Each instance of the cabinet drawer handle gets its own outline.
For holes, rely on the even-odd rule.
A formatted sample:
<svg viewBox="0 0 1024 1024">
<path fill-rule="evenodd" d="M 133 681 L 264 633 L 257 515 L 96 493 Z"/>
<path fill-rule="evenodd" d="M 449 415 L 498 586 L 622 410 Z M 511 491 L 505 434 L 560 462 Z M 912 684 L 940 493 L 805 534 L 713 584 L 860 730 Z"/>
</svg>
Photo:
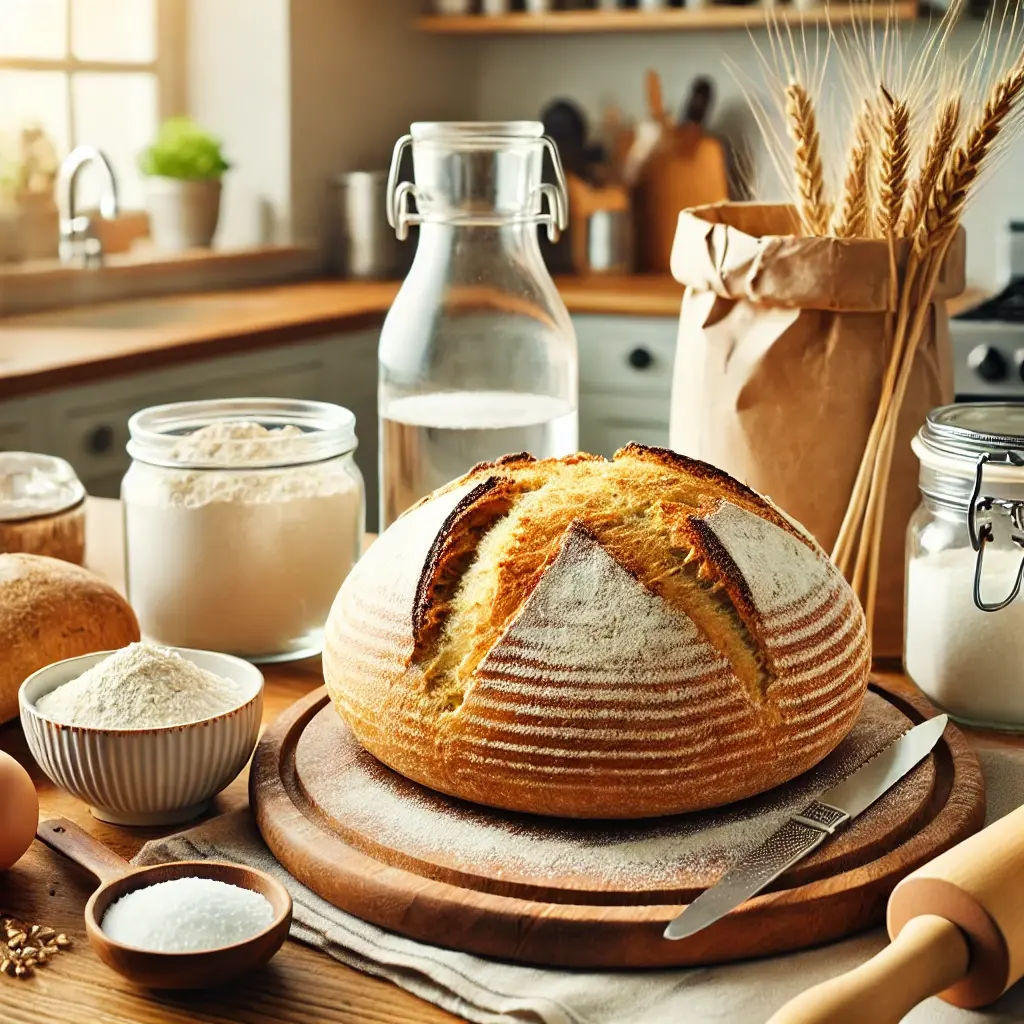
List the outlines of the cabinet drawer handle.
<svg viewBox="0 0 1024 1024">
<path fill-rule="evenodd" d="M 114 429 L 108 425 L 101 425 L 92 430 L 86 437 L 85 444 L 88 451 L 94 454 L 104 454 L 110 451 L 114 443 Z"/>
<path fill-rule="evenodd" d="M 653 364 L 654 359 L 650 351 L 643 347 L 636 347 L 628 354 L 628 361 L 631 367 L 638 370 L 643 370 L 648 368 Z"/>
</svg>

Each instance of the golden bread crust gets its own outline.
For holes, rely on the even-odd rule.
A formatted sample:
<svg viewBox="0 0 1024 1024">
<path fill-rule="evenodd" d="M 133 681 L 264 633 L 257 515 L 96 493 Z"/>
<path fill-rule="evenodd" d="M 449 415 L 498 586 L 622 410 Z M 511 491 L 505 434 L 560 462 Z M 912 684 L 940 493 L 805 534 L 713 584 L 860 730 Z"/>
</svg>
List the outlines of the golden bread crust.
<svg viewBox="0 0 1024 1024">
<path fill-rule="evenodd" d="M 138 622 L 130 606 L 112 587 L 85 569 L 67 562 L 40 555 L 7 553 L 0 555 L 0 651 L 0 722 L 18 717 L 18 688 L 30 674 L 54 662 L 98 651 L 118 649 L 140 639 Z"/>
<path fill-rule="evenodd" d="M 521 454 L 477 467 L 408 511 L 375 543 L 341 588 L 328 622 L 324 656 L 325 680 L 336 707 L 365 748 L 394 769 L 436 790 L 492 806 L 541 814 L 621 818 L 677 813 L 726 803 L 772 788 L 810 767 L 834 748 L 855 722 L 865 692 L 870 656 L 863 615 L 852 591 L 815 543 L 772 504 L 717 469 L 662 449 L 629 444 L 610 461 L 587 455 L 537 461 Z"/>
</svg>

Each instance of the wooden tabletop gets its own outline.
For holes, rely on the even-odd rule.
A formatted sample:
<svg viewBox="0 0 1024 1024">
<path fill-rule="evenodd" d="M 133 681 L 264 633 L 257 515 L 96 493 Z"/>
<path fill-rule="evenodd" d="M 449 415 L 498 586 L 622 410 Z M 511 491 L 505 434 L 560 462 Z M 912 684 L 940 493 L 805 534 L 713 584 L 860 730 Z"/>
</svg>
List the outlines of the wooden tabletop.
<svg viewBox="0 0 1024 1024">
<path fill-rule="evenodd" d="M 24 859 L 9 872 L 0 874 L 0 909 L 69 933 L 76 941 L 71 953 L 57 957 L 27 982 L 0 976 L 0 1020 L 5 1024 L 220 1024 L 240 1020 L 250 1024 L 327 1024 L 361 1022 L 376 1024 L 438 1024 L 457 1020 L 390 984 L 353 971 L 309 947 L 290 941 L 265 970 L 223 990 L 202 994 L 160 995 L 139 991 L 105 967 L 86 945 L 82 910 L 94 884 L 89 875 L 36 842 Z M 43 817 L 61 816 L 70 818 L 123 856 L 132 857 L 145 842 L 177 829 L 128 829 L 97 822 L 79 800 L 55 788 L 37 769 L 26 747 L 18 722 L 0 726 L 0 749 L 10 753 L 29 769 L 36 783 Z M 123 584 L 120 508 L 117 502 L 92 499 L 88 507 L 87 558 L 88 565 L 120 588 Z M 322 684 L 319 658 L 282 666 L 266 666 L 264 725 L 299 698 Z M 247 770 L 216 800 L 212 815 L 246 805 Z M 971 733 L 975 747 L 1024 747 L 1024 738 L 993 733 Z M 895 671 L 879 671 L 888 684 L 910 692 L 914 687 Z"/>
</svg>

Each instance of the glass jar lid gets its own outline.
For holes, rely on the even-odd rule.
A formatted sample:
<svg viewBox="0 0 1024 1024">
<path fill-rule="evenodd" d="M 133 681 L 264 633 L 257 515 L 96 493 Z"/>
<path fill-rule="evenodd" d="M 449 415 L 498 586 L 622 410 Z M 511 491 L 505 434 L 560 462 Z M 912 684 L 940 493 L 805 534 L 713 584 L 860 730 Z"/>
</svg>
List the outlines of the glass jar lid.
<svg viewBox="0 0 1024 1024">
<path fill-rule="evenodd" d="M 0 452 L 0 522 L 18 521 L 57 514 L 78 505 L 85 499 L 85 489 L 70 464 L 63 459 L 48 455 L 22 452 Z"/>
<path fill-rule="evenodd" d="M 1024 404 L 1008 402 L 978 402 L 939 407 L 928 414 L 926 421 L 912 442 L 912 446 L 923 466 L 941 473 L 944 478 L 953 477 L 974 480 L 979 459 L 984 459 L 986 479 L 1008 483 L 1024 483 Z"/>
<path fill-rule="evenodd" d="M 931 411 L 918 435 L 919 442 L 927 451 L 936 455 L 969 460 L 972 465 L 982 453 L 1024 452 L 1024 404 L 1007 402 L 981 402 L 944 406 Z"/>
<path fill-rule="evenodd" d="M 324 402 L 265 398 L 242 398 L 174 403 L 145 409 L 130 417 L 128 452 L 137 461 L 165 467 L 200 469 L 266 469 L 302 465 L 328 460 L 356 450 L 355 415 L 343 407 Z"/>
<path fill-rule="evenodd" d="M 493 149 L 498 146 L 514 144 L 518 141 L 540 141 L 544 135 L 544 126 L 540 121 L 523 121 L 502 122 L 416 122 L 411 125 L 410 132 L 412 140 L 418 144 L 436 142 L 449 147 Z"/>
<path fill-rule="evenodd" d="M 395 146 L 387 184 L 386 207 L 388 222 L 403 241 L 411 225 L 434 223 L 463 227 L 501 227 L 513 225 L 547 225 L 550 240 L 555 242 L 568 223 L 568 187 L 557 146 L 544 132 L 543 123 L 536 121 L 485 122 L 416 122 Z M 399 181 L 405 148 L 412 146 L 415 182 Z M 545 152 L 553 168 L 555 183 L 542 181 Z"/>
</svg>

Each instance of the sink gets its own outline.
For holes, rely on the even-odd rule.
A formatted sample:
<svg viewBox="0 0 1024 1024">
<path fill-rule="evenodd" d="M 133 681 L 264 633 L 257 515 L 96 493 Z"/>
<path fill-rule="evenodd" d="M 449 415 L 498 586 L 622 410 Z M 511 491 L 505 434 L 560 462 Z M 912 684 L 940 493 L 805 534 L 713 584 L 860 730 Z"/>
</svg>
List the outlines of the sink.
<svg viewBox="0 0 1024 1024">
<path fill-rule="evenodd" d="M 18 328 L 72 328 L 102 330 L 135 330 L 185 325 L 221 317 L 226 313 L 239 308 L 239 301 L 219 296 L 185 296 L 165 299 L 142 299 L 114 304 L 75 307 L 18 317 Z M 245 303 L 251 305 L 252 299 L 247 297 Z"/>
</svg>

